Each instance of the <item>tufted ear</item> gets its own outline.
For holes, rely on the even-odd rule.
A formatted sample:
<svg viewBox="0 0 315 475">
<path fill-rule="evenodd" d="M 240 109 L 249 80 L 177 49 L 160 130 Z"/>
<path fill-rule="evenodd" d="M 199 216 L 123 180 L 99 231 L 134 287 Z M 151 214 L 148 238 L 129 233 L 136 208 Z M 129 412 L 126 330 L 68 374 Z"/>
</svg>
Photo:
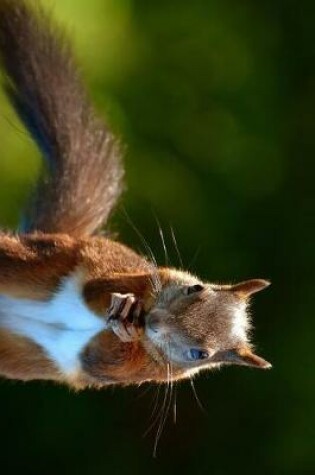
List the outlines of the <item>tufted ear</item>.
<svg viewBox="0 0 315 475">
<path fill-rule="evenodd" d="M 218 361 L 223 363 L 227 363 L 239 365 L 244 365 L 262 369 L 269 369 L 273 366 L 269 362 L 257 355 L 252 352 L 250 348 L 246 347 L 241 347 L 243 348 L 238 348 L 221 352 L 217 356 Z"/>
<path fill-rule="evenodd" d="M 237 295 L 242 298 L 247 298 L 253 294 L 262 290 L 267 287 L 271 284 L 269 281 L 262 279 L 252 279 L 250 280 L 244 281 L 237 284 L 231 286 L 229 290 L 233 292 Z"/>
</svg>

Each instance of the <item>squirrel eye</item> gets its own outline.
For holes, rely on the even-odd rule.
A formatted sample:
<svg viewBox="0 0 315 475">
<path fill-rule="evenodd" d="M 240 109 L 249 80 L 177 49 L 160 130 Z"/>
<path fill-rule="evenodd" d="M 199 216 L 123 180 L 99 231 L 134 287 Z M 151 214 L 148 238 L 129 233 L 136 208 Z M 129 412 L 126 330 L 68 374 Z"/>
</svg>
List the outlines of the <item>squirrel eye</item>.
<svg viewBox="0 0 315 475">
<path fill-rule="evenodd" d="M 191 349 L 187 352 L 187 356 L 188 360 L 192 361 L 196 361 L 206 359 L 209 357 L 209 353 L 208 352 L 204 350 L 195 349 Z"/>
<path fill-rule="evenodd" d="M 194 284 L 196 285 L 188 286 L 185 290 L 186 295 L 189 295 L 200 292 L 204 290 L 204 287 L 200 284 Z"/>
</svg>

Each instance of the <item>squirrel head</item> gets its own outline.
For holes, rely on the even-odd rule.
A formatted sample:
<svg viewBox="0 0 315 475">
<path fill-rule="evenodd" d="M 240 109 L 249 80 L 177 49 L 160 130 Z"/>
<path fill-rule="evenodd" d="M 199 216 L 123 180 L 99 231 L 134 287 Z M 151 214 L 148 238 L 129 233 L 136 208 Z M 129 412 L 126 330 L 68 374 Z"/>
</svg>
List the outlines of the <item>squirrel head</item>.
<svg viewBox="0 0 315 475">
<path fill-rule="evenodd" d="M 155 303 L 147 315 L 145 331 L 148 339 L 162 354 L 164 359 L 179 370 L 182 374 L 190 375 L 202 369 L 210 368 L 224 364 L 233 364 L 250 366 L 258 368 L 270 368 L 271 364 L 253 353 L 249 338 L 251 326 L 248 309 L 249 297 L 271 284 L 267 280 L 255 279 L 242 282 L 235 285 L 216 285 L 203 282 L 187 273 L 167 269 L 163 274 L 161 280 L 163 284 Z"/>
</svg>

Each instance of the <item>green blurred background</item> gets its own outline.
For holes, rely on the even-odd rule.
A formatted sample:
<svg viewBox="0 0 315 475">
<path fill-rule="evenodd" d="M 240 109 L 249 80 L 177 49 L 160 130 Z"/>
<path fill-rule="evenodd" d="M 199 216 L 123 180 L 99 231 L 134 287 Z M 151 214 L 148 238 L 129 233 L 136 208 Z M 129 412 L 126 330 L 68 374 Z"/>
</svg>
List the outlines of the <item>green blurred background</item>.
<svg viewBox="0 0 315 475">
<path fill-rule="evenodd" d="M 152 458 L 155 430 L 143 437 L 148 426 L 156 388 L 145 387 L 74 393 L 65 388 L 46 383 L 23 384 L 1 380 L 1 460 L 2 474 L 14 470 L 32 474 L 74 473 L 78 474 L 121 473 L 144 474 L 173 473 L 250 474 L 315 474 L 314 273 L 315 69 L 315 7 L 312 1 L 186 0 L 50 0 L 47 4 L 55 10 L 55 16 L 68 27 L 89 89 L 97 107 L 125 141 L 128 190 L 110 226 L 123 241 L 142 251 L 141 241 L 128 222 L 127 214 L 148 240 L 160 263 L 165 263 L 156 218 L 164 229 L 172 265 L 179 265 L 170 236 L 170 225 L 174 228 L 184 265 L 210 281 L 229 282 L 254 277 L 270 278 L 274 284 L 254 300 L 255 339 L 259 353 L 274 363 L 273 371 L 265 372 L 236 367 L 198 377 L 195 385 L 206 412 L 200 411 L 188 383 L 181 383 L 177 388 L 178 418 L 176 426 L 169 417 L 159 444 L 157 458 Z M 0 217 L 4 227 L 14 226 L 38 169 L 39 155 L 2 95 L 0 99 L 0 133 L 1 155 Z"/>
</svg>

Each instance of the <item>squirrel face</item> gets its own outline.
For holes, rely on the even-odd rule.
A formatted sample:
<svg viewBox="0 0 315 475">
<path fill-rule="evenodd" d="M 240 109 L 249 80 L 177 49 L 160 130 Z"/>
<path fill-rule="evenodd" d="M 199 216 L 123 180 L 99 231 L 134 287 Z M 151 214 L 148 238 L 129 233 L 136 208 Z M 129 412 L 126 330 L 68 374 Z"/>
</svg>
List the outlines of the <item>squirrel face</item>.
<svg viewBox="0 0 315 475">
<path fill-rule="evenodd" d="M 271 366 L 268 362 L 253 354 L 249 342 L 250 319 L 247 310 L 249 296 L 267 286 L 269 282 L 262 280 L 250 280 L 234 285 L 228 285 L 222 286 L 204 283 L 187 273 L 170 270 L 167 281 L 163 286 L 152 309 L 148 314 L 146 320 L 146 335 L 155 346 L 162 352 L 165 359 L 182 371 L 190 373 L 222 364 L 236 364 L 267 368 Z"/>
</svg>

